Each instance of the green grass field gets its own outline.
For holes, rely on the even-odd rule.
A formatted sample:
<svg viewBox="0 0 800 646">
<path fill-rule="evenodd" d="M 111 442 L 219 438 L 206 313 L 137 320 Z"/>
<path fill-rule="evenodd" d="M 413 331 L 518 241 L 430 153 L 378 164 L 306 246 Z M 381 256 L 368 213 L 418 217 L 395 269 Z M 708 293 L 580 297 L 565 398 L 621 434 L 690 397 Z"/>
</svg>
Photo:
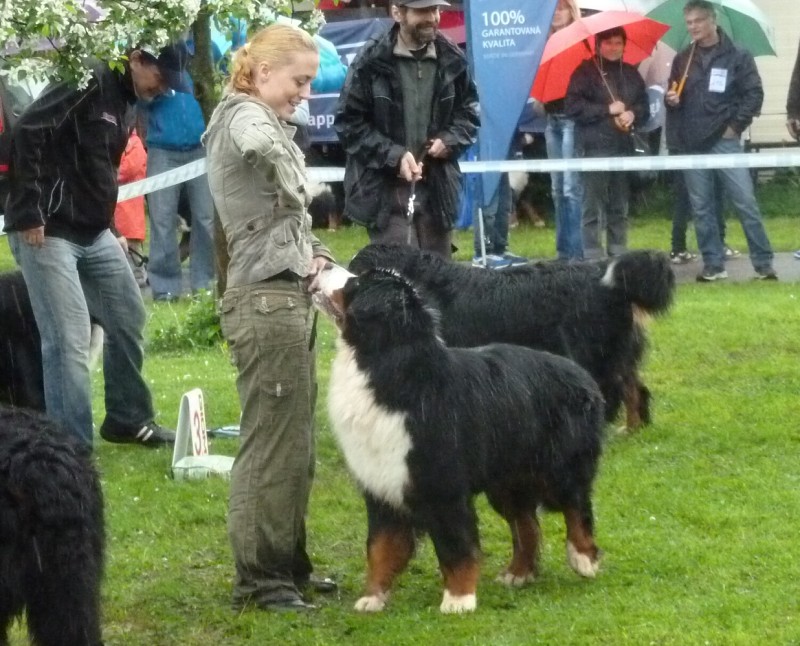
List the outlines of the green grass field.
<svg viewBox="0 0 800 646">
<path fill-rule="evenodd" d="M 441 585 L 432 548 L 425 540 L 382 615 L 362 617 L 351 609 L 361 590 L 364 569 L 365 513 L 329 427 L 324 400 L 335 332 L 325 320 L 320 327 L 317 475 L 308 519 L 309 545 L 318 572 L 340 581 L 339 595 L 315 598 L 321 608 L 308 616 L 251 611 L 238 615 L 229 609 L 232 563 L 226 535 L 227 483 L 221 480 L 175 482 L 169 476 L 171 451 L 109 445 L 97 439 L 96 450 L 106 498 L 108 539 L 107 572 L 103 588 L 104 633 L 108 645 L 381 644 L 582 644 L 660 644 L 735 645 L 800 643 L 800 600 L 797 594 L 797 511 L 800 506 L 798 451 L 800 447 L 800 350 L 799 283 L 680 285 L 672 313 L 650 325 L 651 348 L 642 373 L 654 396 L 654 424 L 635 435 L 622 435 L 610 426 L 595 493 L 596 537 L 605 555 L 596 580 L 581 580 L 566 566 L 563 522 L 555 515 L 543 516 L 542 578 L 526 588 L 510 590 L 493 581 L 511 553 L 506 529 L 481 498 L 478 503 L 485 560 L 478 593 L 479 609 L 470 616 L 440 616 Z M 204 389 L 209 427 L 235 423 L 239 417 L 233 370 L 223 347 L 181 352 L 148 352 L 145 367 L 162 423 L 175 425 L 181 393 L 195 387 Z M 773 246 L 785 252 L 800 245 L 800 221 L 792 210 L 797 193 L 793 184 L 761 195 Z M 669 221 L 656 199 L 651 214 L 632 221 L 631 247 L 669 248 Z M 537 257 L 553 256 L 553 231 L 518 228 L 511 233 L 514 252 Z M 343 262 L 367 240 L 360 229 L 320 233 Z M 182 319 L 188 305 L 149 304 L 148 337 Z M 95 374 L 95 422 L 103 418 L 102 374 Z M 212 453 L 235 454 L 236 440 L 212 440 Z M 458 233 L 459 258 L 471 256 L 471 233 Z M 731 222 L 730 243 L 745 248 L 739 225 Z M 5 244 L 0 242 L 0 267 L 12 266 Z M 23 627 L 16 626 L 11 644 L 26 644 Z"/>
</svg>

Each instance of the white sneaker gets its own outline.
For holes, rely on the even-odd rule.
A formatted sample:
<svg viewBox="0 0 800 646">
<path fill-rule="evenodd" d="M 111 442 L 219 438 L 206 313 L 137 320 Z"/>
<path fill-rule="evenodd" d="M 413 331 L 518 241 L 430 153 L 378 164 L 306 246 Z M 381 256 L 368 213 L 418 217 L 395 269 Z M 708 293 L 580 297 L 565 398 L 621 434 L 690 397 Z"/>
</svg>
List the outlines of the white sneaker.
<svg viewBox="0 0 800 646">
<path fill-rule="evenodd" d="M 502 269 L 512 265 L 512 261 L 501 256 L 490 254 L 485 255 L 485 262 L 483 256 L 477 256 L 473 257 L 472 262 L 473 267 L 493 269 Z"/>
</svg>

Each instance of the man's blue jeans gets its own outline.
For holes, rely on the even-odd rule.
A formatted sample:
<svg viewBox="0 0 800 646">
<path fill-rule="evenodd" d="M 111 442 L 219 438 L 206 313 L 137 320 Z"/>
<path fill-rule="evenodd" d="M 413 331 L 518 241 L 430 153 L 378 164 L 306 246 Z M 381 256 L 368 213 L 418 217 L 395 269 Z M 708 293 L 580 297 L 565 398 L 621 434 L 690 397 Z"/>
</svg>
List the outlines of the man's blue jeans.
<svg viewBox="0 0 800 646">
<path fill-rule="evenodd" d="M 148 276 L 154 296 L 169 294 L 180 295 L 182 291 L 182 275 L 177 234 L 179 197 L 181 190 L 186 190 L 191 214 L 190 257 L 190 283 L 192 291 L 209 288 L 214 279 L 213 203 L 206 174 L 186 182 L 153 192 L 147 196 L 148 212 L 150 224 Z M 163 173 L 204 157 L 204 149 L 199 146 L 189 151 L 175 151 L 151 147 L 148 151 L 147 173 L 148 177 Z"/>
<path fill-rule="evenodd" d="M 703 258 L 704 267 L 709 270 L 720 271 L 724 270 L 724 248 L 715 209 L 714 186 L 714 179 L 722 182 L 723 188 L 740 220 L 747 242 L 751 261 L 756 271 L 764 271 L 772 268 L 773 252 L 764 227 L 761 214 L 755 198 L 752 180 L 749 170 L 745 168 L 729 168 L 727 169 L 690 169 L 684 171 L 684 177 L 695 218 L 695 227 L 698 246 Z M 732 154 L 742 152 L 742 146 L 738 139 L 722 138 L 709 149 L 709 154 Z"/>
<path fill-rule="evenodd" d="M 91 448 L 93 435 L 89 357 L 90 335 L 90 312 L 98 321 L 105 331 L 104 366 L 106 418 L 121 426 L 140 427 L 154 418 L 151 395 L 141 373 L 143 360 L 142 335 L 146 314 L 141 295 L 124 252 L 111 232 L 106 229 L 91 245 L 83 246 L 56 237 L 46 237 L 43 248 L 35 248 L 25 243 L 18 232 L 9 233 L 9 242 L 12 252 L 24 275 L 42 342 L 45 401 L 47 414 L 63 424 L 70 433 Z"/>
<path fill-rule="evenodd" d="M 583 250 L 581 229 L 582 191 L 579 172 L 567 171 L 551 173 L 551 189 L 555 212 L 556 230 L 556 247 L 558 258 L 568 260 L 578 260 L 583 258 Z M 550 114 L 547 118 L 545 134 L 548 159 L 570 159 L 574 157 L 574 122 L 559 115 Z"/>
</svg>

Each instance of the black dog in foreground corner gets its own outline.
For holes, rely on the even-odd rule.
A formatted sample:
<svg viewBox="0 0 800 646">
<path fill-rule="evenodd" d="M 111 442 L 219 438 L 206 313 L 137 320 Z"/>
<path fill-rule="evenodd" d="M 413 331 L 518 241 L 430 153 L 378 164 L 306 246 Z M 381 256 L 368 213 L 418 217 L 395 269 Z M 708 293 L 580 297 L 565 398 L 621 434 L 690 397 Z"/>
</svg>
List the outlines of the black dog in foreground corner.
<svg viewBox="0 0 800 646">
<path fill-rule="evenodd" d="M 0 274 L 0 402 L 10 405 L 28 408 L 45 411 L 42 364 L 41 341 L 32 309 L 28 292 L 21 271 Z"/>
<path fill-rule="evenodd" d="M 0 273 L 0 404 L 42 411 L 46 411 L 45 402 L 41 340 L 31 304 L 29 293 L 21 271 Z M 96 319 L 92 316 L 89 355 L 90 366 L 94 366 L 102 355 L 104 339 L 103 330 Z"/>
<path fill-rule="evenodd" d="M 507 585 L 520 586 L 536 577 L 539 546 L 538 506 L 562 512 L 567 526 L 567 561 L 578 574 L 593 578 L 599 567 L 599 551 L 594 541 L 591 490 L 601 452 L 603 419 L 602 394 L 589 374 L 573 362 L 553 354 L 504 344 L 469 349 L 447 348 L 439 336 L 438 315 L 409 281 L 393 270 L 373 270 L 356 277 L 340 267 L 329 264 L 311 284 L 316 304 L 333 318 L 340 331 L 329 382 L 329 418 L 351 470 L 365 496 L 368 516 L 368 567 L 366 593 L 355 605 L 356 611 L 373 612 L 383 610 L 394 578 L 406 567 L 414 551 L 416 531 L 426 531 L 432 539 L 446 587 L 439 610 L 447 614 L 475 610 L 480 548 L 473 496 L 484 491 L 492 507 L 506 520 L 512 534 L 513 556 L 499 580 Z"/>
<path fill-rule="evenodd" d="M 36 412 L 19 409 L 0 408 L 0 645 L 8 644 L 7 631 L 13 619 L 25 612 L 30 641 L 37 646 L 96 646 L 101 644 L 100 609 L 100 585 L 103 571 L 104 537 L 103 501 L 99 478 L 88 452 L 53 422 Z"/>
<path fill-rule="evenodd" d="M 544 350 L 570 358 L 587 370 L 597 382 L 605 398 L 607 421 L 614 421 L 621 405 L 625 404 L 627 429 L 634 429 L 650 422 L 650 392 L 640 379 L 639 369 L 646 347 L 645 322 L 650 316 L 666 313 L 674 295 L 675 277 L 666 254 L 654 251 L 630 251 L 610 260 L 570 264 L 552 261 L 494 271 L 469 267 L 407 246 L 369 245 L 358 253 L 350 263 L 350 270 L 356 274 L 378 267 L 394 268 L 411 280 L 440 312 L 443 340 L 452 347 L 473 347 L 495 342 L 509 343 Z"/>
</svg>

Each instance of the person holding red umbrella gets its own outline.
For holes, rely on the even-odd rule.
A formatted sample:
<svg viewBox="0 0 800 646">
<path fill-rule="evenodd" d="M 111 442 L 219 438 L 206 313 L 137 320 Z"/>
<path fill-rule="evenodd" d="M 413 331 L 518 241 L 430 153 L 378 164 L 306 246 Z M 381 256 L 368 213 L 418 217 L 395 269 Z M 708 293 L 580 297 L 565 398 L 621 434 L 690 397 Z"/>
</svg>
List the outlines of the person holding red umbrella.
<svg viewBox="0 0 800 646">
<path fill-rule="evenodd" d="M 644 82 L 634 66 L 623 61 L 627 37 L 625 28 L 618 26 L 596 34 L 596 56 L 583 61 L 571 76 L 565 103 L 566 116 L 575 120 L 577 145 L 584 157 L 603 157 L 629 155 L 632 151 L 631 130 L 645 121 L 649 113 L 649 105 Z M 582 173 L 584 195 L 581 227 L 584 257 L 589 260 L 605 256 L 602 238 L 605 231 L 607 256 L 619 255 L 627 250 L 628 177 L 625 173 L 600 171 Z"/>
</svg>

